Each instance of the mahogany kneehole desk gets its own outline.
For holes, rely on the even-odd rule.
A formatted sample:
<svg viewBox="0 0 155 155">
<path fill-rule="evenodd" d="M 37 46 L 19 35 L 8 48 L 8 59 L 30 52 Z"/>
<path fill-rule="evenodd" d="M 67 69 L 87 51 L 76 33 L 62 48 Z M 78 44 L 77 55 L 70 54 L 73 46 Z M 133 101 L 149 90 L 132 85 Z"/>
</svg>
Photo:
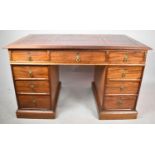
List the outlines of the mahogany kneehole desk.
<svg viewBox="0 0 155 155">
<path fill-rule="evenodd" d="M 123 35 L 29 35 L 7 46 L 8 51 L 9 50 L 12 72 L 18 105 L 18 109 L 16 113 L 18 118 L 55 118 L 57 101 L 59 94 L 61 84 L 59 80 L 59 65 L 94 65 L 94 80 L 92 83 L 92 88 L 95 96 L 99 115 L 99 119 L 133 119 L 137 118 L 137 113 L 136 108 L 145 65 L 147 51 L 151 49 L 151 48 L 135 40 Z"/>
</svg>

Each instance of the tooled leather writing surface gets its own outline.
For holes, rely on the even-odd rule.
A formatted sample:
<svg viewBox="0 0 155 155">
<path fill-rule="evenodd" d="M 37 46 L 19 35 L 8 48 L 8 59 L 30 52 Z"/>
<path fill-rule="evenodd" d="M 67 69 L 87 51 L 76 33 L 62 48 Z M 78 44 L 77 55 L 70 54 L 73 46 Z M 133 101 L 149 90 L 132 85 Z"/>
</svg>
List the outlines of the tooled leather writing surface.
<svg viewBox="0 0 155 155">
<path fill-rule="evenodd" d="M 127 36 L 123 35 L 77 35 L 60 35 L 42 34 L 39 34 L 35 35 L 29 35 L 21 39 L 17 40 L 17 41 L 6 46 L 7 49 L 137 49 L 147 50 L 151 49 L 147 46 Z"/>
</svg>

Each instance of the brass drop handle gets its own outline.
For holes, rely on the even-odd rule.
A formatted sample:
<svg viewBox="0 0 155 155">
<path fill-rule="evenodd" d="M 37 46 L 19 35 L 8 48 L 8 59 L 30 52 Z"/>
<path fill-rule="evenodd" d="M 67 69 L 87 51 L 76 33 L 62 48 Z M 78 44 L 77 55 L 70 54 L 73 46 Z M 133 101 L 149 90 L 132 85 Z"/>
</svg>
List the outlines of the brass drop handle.
<svg viewBox="0 0 155 155">
<path fill-rule="evenodd" d="M 29 61 L 32 61 L 32 57 L 30 55 L 28 58 Z"/>
<path fill-rule="evenodd" d="M 32 75 L 32 71 L 30 70 L 29 69 L 28 73 L 30 77 L 34 76 Z"/>
<path fill-rule="evenodd" d="M 128 62 L 128 53 L 126 53 L 124 57 L 123 62 Z"/>
<path fill-rule="evenodd" d="M 28 60 L 31 61 L 32 61 L 31 52 L 29 52 Z"/>
<path fill-rule="evenodd" d="M 75 59 L 77 63 L 80 62 L 80 54 L 78 52 L 76 55 L 76 59 Z"/>
<path fill-rule="evenodd" d="M 32 84 L 30 86 L 32 90 L 33 90 L 35 86 Z"/>
<path fill-rule="evenodd" d="M 117 102 L 118 106 L 119 105 L 123 104 L 123 102 L 120 98 Z"/>
<path fill-rule="evenodd" d="M 36 103 L 36 100 L 34 99 L 31 101 L 34 103 Z"/>
<path fill-rule="evenodd" d="M 125 78 L 126 77 L 126 73 L 124 69 L 121 75 L 122 78 Z"/>
<path fill-rule="evenodd" d="M 122 78 L 125 78 L 126 77 L 126 73 L 123 72 L 122 74 Z"/>
<path fill-rule="evenodd" d="M 36 100 L 34 98 L 32 101 L 33 104 L 36 104 Z"/>
<path fill-rule="evenodd" d="M 122 91 L 126 88 L 124 86 L 120 86 L 120 91 Z"/>
</svg>

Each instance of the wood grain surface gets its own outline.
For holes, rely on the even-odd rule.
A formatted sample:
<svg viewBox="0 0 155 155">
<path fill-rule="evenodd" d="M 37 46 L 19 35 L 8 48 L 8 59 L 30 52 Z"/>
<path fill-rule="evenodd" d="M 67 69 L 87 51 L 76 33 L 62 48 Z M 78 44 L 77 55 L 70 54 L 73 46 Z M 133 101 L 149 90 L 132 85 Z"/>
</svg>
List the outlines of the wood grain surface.
<svg viewBox="0 0 155 155">
<path fill-rule="evenodd" d="M 40 95 L 19 95 L 17 96 L 20 104 L 20 109 L 41 109 L 39 110 L 44 109 L 50 109 L 51 105 L 49 104 L 51 104 L 50 100 L 50 96 Z"/>
<path fill-rule="evenodd" d="M 119 51 L 112 50 L 110 51 L 109 52 L 109 63 L 112 64 L 144 64 L 145 62 L 145 52 L 143 51 L 132 50 L 134 51 L 125 50 Z"/>
<path fill-rule="evenodd" d="M 23 79 L 25 78 L 34 80 L 32 79 L 34 78 L 47 78 L 48 80 L 48 67 L 42 66 L 22 66 L 18 65 L 20 66 L 12 66 L 12 68 L 15 80 L 16 79 Z"/>
<path fill-rule="evenodd" d="M 139 90 L 139 88 L 140 82 L 138 81 L 125 81 L 127 82 L 121 81 L 107 81 L 106 88 L 106 92 L 104 93 L 109 94 L 137 94 Z"/>
<path fill-rule="evenodd" d="M 69 51 L 61 50 L 53 50 L 50 52 L 51 58 L 51 62 L 56 63 L 61 63 L 66 64 L 64 63 L 71 64 L 98 64 L 105 63 L 105 52 L 102 50 L 67 50 Z M 95 52 L 92 52 L 93 51 Z"/>
<path fill-rule="evenodd" d="M 31 62 L 36 61 L 42 62 L 46 61 L 49 61 L 50 57 L 49 56 L 49 52 L 46 50 L 13 50 L 10 55 L 11 59 L 11 61 L 16 61 L 21 62 L 26 61 L 30 62 L 33 61 Z"/>
<path fill-rule="evenodd" d="M 16 89 L 17 93 L 50 93 L 49 82 L 47 81 L 28 81 L 22 80 L 24 81 L 15 81 Z"/>
<path fill-rule="evenodd" d="M 123 66 L 121 67 L 108 67 L 108 73 L 107 78 L 110 79 L 140 79 L 142 78 L 143 68 L 143 67 L 136 66 L 128 67 Z"/>
<path fill-rule="evenodd" d="M 112 110 L 129 109 L 127 110 L 131 109 L 134 109 L 134 107 L 136 103 L 137 96 L 106 96 L 105 99 L 103 108 L 106 110 Z"/>
</svg>

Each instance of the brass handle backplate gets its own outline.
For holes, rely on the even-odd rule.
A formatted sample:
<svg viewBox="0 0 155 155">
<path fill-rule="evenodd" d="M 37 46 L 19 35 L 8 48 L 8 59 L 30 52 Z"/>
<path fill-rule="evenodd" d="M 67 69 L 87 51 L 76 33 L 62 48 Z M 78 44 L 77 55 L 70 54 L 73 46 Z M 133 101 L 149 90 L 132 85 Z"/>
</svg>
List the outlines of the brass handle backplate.
<svg viewBox="0 0 155 155">
<path fill-rule="evenodd" d="M 28 58 L 29 61 L 32 61 L 32 57 L 30 55 Z"/>
<path fill-rule="evenodd" d="M 123 78 L 127 77 L 126 76 L 126 73 L 124 71 L 121 76 Z"/>
<path fill-rule="evenodd" d="M 36 104 L 36 100 L 34 98 L 32 101 L 33 104 Z"/>
<path fill-rule="evenodd" d="M 36 103 L 36 100 L 34 99 L 31 101 L 34 103 Z"/>
<path fill-rule="evenodd" d="M 28 59 L 30 61 L 32 61 L 31 52 L 29 52 Z"/>
<path fill-rule="evenodd" d="M 80 62 L 80 54 L 78 52 L 76 55 L 76 59 L 75 59 L 77 63 Z"/>
<path fill-rule="evenodd" d="M 33 75 L 31 70 L 29 70 L 28 73 L 31 78 Z"/>
<path fill-rule="evenodd" d="M 126 88 L 124 86 L 120 86 L 120 91 L 122 91 Z"/>
<path fill-rule="evenodd" d="M 121 77 L 124 78 L 126 77 L 126 70 L 124 68 L 121 74 Z"/>
<path fill-rule="evenodd" d="M 119 105 L 123 104 L 123 102 L 120 98 L 117 102 L 118 106 Z"/>
<path fill-rule="evenodd" d="M 33 91 L 34 91 L 34 87 L 35 87 L 32 83 L 30 86 Z"/>
<path fill-rule="evenodd" d="M 128 62 L 128 54 L 127 52 L 124 56 L 123 62 Z"/>
</svg>

